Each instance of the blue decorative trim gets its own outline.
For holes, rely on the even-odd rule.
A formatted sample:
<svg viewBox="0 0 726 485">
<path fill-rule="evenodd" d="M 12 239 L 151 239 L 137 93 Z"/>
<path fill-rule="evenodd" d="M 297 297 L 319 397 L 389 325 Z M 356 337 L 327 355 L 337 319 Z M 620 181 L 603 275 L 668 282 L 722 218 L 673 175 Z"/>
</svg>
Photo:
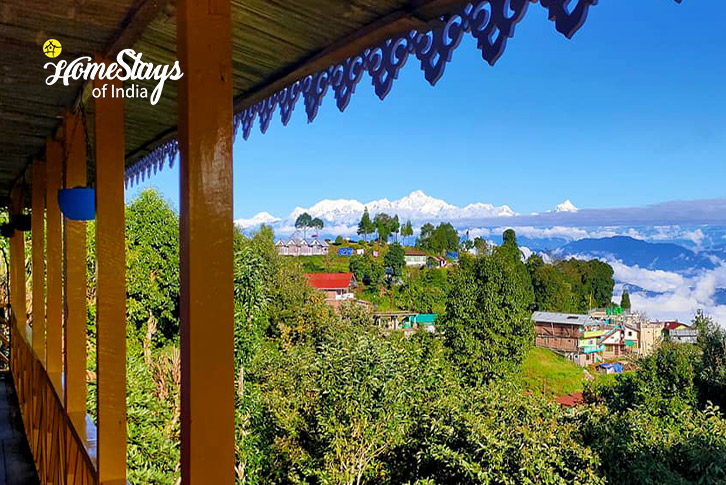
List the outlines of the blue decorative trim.
<svg viewBox="0 0 726 485">
<path fill-rule="evenodd" d="M 317 73 L 306 76 L 267 98 L 235 114 L 234 119 L 235 137 L 240 128 L 245 141 L 249 138 L 255 120 L 259 118 L 260 131 L 265 134 L 275 112 L 279 107 L 282 124 L 286 126 L 298 101 L 302 96 L 308 122 L 314 121 L 327 91 L 332 90 L 339 110 L 344 112 L 365 72 L 371 77 L 376 95 L 382 100 L 389 94 L 393 84 L 411 54 L 419 60 L 426 80 L 434 86 L 443 75 L 446 66 L 466 33 L 474 37 L 485 61 L 493 66 L 504 52 L 508 38 L 513 37 L 515 28 L 525 14 L 530 3 L 537 0 L 481 0 L 466 5 L 463 9 L 441 18 L 441 25 L 427 32 L 412 31 L 393 38 Z M 598 0 L 540 0 L 541 6 L 548 10 L 549 19 L 554 22 L 556 30 L 569 38 L 583 25 L 590 7 L 598 4 Z M 177 140 L 170 140 L 158 147 L 127 169 L 126 174 L 127 186 L 162 168 L 166 159 L 171 167 L 178 150 Z"/>
<path fill-rule="evenodd" d="M 154 174 L 163 169 L 165 161 L 168 162 L 169 167 L 172 168 L 176 157 L 178 153 L 178 143 L 177 139 L 170 139 L 157 147 L 125 170 L 125 182 L 126 188 L 142 181 L 151 176 L 152 170 Z"/>
</svg>

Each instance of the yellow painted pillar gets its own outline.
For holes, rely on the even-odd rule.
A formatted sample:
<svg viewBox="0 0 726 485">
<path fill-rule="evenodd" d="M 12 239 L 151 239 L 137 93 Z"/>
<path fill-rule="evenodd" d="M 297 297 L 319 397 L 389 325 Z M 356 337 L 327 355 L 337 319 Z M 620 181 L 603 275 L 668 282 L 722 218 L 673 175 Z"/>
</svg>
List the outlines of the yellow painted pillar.
<svg viewBox="0 0 726 485">
<path fill-rule="evenodd" d="M 45 162 L 36 159 L 33 164 L 32 207 L 32 220 L 31 224 L 32 236 L 32 270 L 33 292 L 32 296 L 33 320 L 32 346 L 36 355 L 45 366 L 46 358 L 45 350 L 46 340 L 45 275 L 45 202 L 46 190 L 45 185 L 46 173 Z"/>
<path fill-rule="evenodd" d="M 184 484 L 211 483 L 222 485 L 234 483 L 234 388 L 233 268 L 232 155 L 232 107 L 233 85 L 231 59 L 231 8 L 229 0 L 177 0 L 177 51 L 184 76 L 180 81 L 178 104 L 180 161 L 180 238 L 182 382 L 181 393 L 181 477 Z"/>
<path fill-rule="evenodd" d="M 98 470 L 101 484 L 126 484 L 126 352 L 125 223 L 124 178 L 125 153 L 124 142 L 124 99 L 108 97 L 95 99 L 95 125 L 96 195 L 97 307 L 98 436 Z M 121 88 L 124 84 L 119 81 L 108 82 L 110 89 Z M 94 86 L 100 88 L 107 82 L 96 80 Z"/>
<path fill-rule="evenodd" d="M 47 240 L 46 257 L 47 272 L 46 343 L 46 370 L 60 395 L 60 376 L 63 370 L 62 347 L 63 311 L 62 303 L 63 299 L 62 253 L 62 234 L 61 215 L 57 199 L 57 194 L 62 185 L 63 156 L 63 143 L 49 138 L 46 144 L 46 236 Z"/>
<path fill-rule="evenodd" d="M 65 224 L 65 318 L 64 340 L 65 404 L 66 412 L 78 420 L 85 419 L 86 409 L 86 326 L 87 321 L 86 292 L 86 224 L 82 221 L 74 221 L 64 218 Z M 81 116 L 77 114 L 66 114 L 64 118 L 64 137 L 66 161 L 65 172 L 65 188 L 85 187 L 87 174 L 85 133 Z"/>
<path fill-rule="evenodd" d="M 25 256 L 24 233 L 20 231 L 16 230 L 10 240 L 10 260 L 11 306 L 16 320 L 18 332 L 23 338 L 27 338 L 26 331 L 26 322 L 27 318 Z M 22 185 L 18 184 L 11 190 L 11 201 L 10 214 L 17 214 L 21 213 L 23 209 L 22 190 Z"/>
</svg>

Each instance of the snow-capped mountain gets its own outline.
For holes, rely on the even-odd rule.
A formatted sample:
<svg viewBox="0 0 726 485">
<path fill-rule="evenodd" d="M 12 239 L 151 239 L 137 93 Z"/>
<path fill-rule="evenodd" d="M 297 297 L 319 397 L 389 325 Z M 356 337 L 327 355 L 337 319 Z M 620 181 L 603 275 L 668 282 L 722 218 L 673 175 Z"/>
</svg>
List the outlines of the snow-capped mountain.
<svg viewBox="0 0 726 485">
<path fill-rule="evenodd" d="M 579 211 L 579 210 L 569 199 L 556 206 L 555 211 L 557 213 L 569 212 L 570 213 L 575 213 Z"/>
<path fill-rule="evenodd" d="M 236 225 L 243 229 L 251 228 L 260 226 L 263 224 L 273 224 L 277 223 L 282 220 L 272 215 L 267 212 L 261 212 L 248 219 L 239 219 L 234 221 Z"/>
<path fill-rule="evenodd" d="M 390 215 L 398 215 L 402 221 L 411 220 L 414 224 L 418 223 L 470 219 L 513 216 L 517 214 L 508 206 L 495 206 L 491 204 L 479 203 L 470 204 L 464 207 L 458 207 L 443 200 L 431 197 L 419 189 L 400 199 L 392 201 L 386 198 L 363 203 L 357 200 L 340 199 L 336 200 L 323 200 L 308 208 L 296 207 L 284 221 L 293 223 L 300 214 L 308 212 L 311 216 L 320 218 L 330 225 L 357 225 L 366 207 L 373 218 L 375 214 L 384 212 Z"/>
</svg>

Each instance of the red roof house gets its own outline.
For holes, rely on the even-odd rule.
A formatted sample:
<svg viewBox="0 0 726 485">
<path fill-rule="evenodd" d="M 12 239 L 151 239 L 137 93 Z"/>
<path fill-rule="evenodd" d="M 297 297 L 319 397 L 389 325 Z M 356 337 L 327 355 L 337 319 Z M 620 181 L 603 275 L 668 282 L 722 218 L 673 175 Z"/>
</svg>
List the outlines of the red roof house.
<svg viewBox="0 0 726 485">
<path fill-rule="evenodd" d="M 314 288 L 322 290 L 328 290 L 349 289 L 355 286 L 353 273 L 310 273 L 305 275 L 308 280 L 310 285 Z"/>
<path fill-rule="evenodd" d="M 354 300 L 355 296 L 353 290 L 357 285 L 355 278 L 353 273 L 310 273 L 305 275 L 310 285 L 314 288 L 323 291 L 326 296 L 326 301 L 336 308 L 342 300 Z"/>
<path fill-rule="evenodd" d="M 669 322 L 664 322 L 664 329 L 668 331 L 679 329 L 681 327 L 687 327 L 687 325 L 681 322 L 675 321 L 667 321 Z"/>
</svg>

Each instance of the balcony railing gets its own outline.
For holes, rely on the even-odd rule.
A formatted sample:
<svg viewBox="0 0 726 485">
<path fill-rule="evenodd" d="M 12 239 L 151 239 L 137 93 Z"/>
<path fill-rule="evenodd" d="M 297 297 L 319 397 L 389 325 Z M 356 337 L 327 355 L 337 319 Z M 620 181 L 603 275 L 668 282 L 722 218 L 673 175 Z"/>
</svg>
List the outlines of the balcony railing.
<svg viewBox="0 0 726 485">
<path fill-rule="evenodd" d="M 14 321 L 10 326 L 11 338 L 11 348 L 10 369 L 15 386 L 26 435 L 41 483 L 80 485 L 98 485 L 98 476 L 96 462 L 96 428 L 87 416 L 72 417 L 67 414 L 57 390 L 62 388 L 62 376 L 58 376 L 55 385 Z M 5 320 L 2 325 L 7 326 Z"/>
</svg>

